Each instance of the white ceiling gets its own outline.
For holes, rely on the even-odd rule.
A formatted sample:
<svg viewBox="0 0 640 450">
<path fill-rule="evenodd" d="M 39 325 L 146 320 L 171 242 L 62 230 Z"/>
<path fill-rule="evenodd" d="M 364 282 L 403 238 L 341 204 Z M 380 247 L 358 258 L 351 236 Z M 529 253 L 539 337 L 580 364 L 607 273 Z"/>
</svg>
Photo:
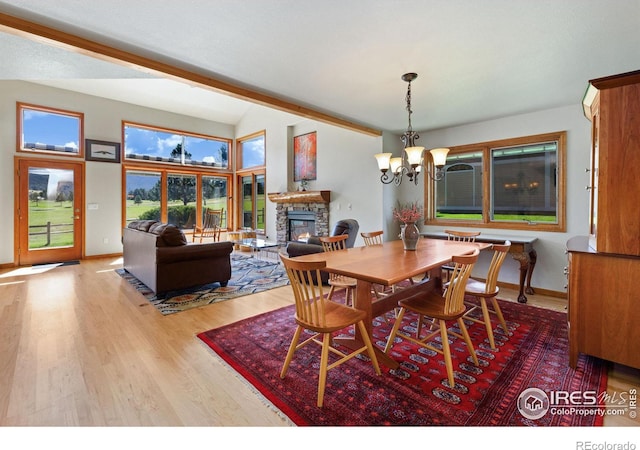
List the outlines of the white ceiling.
<svg viewBox="0 0 640 450">
<path fill-rule="evenodd" d="M 36 0 L 0 1 L 0 12 L 36 22 L 115 47 L 211 76 L 373 128 L 401 133 L 407 126 L 405 103 L 406 83 L 401 80 L 402 73 L 417 72 L 420 76 L 412 83 L 413 129 L 423 131 L 568 105 L 579 105 L 589 79 L 640 69 L 640 0 L 363 0 L 184 0 L 179 2 L 170 0 L 58 0 L 49 3 Z M 244 102 L 192 87 L 7 34 L 0 34 L 0 79 L 23 79 L 91 94 L 228 123 L 236 123 L 249 106 Z"/>
</svg>

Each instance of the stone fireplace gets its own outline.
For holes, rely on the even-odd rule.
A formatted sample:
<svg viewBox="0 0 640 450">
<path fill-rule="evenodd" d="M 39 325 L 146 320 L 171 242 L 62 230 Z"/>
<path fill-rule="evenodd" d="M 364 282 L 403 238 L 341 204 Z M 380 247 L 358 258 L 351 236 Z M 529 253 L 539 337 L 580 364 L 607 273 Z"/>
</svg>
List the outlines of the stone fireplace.
<svg viewBox="0 0 640 450">
<path fill-rule="evenodd" d="M 292 240 L 304 240 L 304 234 L 324 236 L 329 236 L 329 215 L 330 191 L 294 191 L 296 192 L 273 193 L 268 194 L 269 199 L 277 204 L 276 209 L 276 238 L 278 244 L 283 245 Z"/>
</svg>

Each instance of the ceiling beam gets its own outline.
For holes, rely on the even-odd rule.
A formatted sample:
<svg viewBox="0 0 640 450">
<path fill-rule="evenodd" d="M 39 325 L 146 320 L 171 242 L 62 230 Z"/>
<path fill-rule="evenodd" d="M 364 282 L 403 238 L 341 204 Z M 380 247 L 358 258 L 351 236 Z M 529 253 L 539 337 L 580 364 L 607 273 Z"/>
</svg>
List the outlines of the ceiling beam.
<svg viewBox="0 0 640 450">
<path fill-rule="evenodd" d="M 90 40 L 59 30 L 6 14 L 0 12 L 0 30 L 9 33 L 20 36 L 42 43 L 62 48 L 74 52 L 124 66 L 133 69 L 175 80 L 218 92 L 229 96 L 314 120 L 373 136 L 382 136 L 381 131 L 272 96 L 223 81 L 210 76 L 199 73 Z"/>
</svg>

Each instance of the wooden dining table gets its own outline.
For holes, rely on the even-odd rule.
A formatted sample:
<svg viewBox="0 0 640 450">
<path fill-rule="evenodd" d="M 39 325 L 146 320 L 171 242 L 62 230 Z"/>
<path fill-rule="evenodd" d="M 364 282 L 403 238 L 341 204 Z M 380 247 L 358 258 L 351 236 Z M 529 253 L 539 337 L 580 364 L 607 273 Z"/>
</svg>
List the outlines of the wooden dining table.
<svg viewBox="0 0 640 450">
<path fill-rule="evenodd" d="M 380 316 L 397 307 L 399 300 L 441 288 L 440 267 L 444 264 L 450 262 L 455 255 L 471 254 L 476 248 L 481 250 L 492 245 L 487 243 L 467 243 L 448 241 L 437 239 L 421 238 L 415 251 L 404 250 L 402 240 L 391 241 L 376 245 L 357 247 L 332 252 L 308 254 L 295 257 L 297 261 L 326 261 L 326 271 L 357 279 L 354 307 L 366 312 L 365 326 L 371 338 L 373 318 Z M 392 286 L 413 277 L 422 277 L 420 281 L 406 288 L 398 289 L 393 293 L 378 299 L 372 296 L 372 284 Z M 355 338 L 342 338 L 333 340 L 351 348 L 358 348 L 362 346 L 362 338 L 356 326 Z M 391 368 L 397 368 L 399 363 L 374 345 L 378 361 Z"/>
</svg>

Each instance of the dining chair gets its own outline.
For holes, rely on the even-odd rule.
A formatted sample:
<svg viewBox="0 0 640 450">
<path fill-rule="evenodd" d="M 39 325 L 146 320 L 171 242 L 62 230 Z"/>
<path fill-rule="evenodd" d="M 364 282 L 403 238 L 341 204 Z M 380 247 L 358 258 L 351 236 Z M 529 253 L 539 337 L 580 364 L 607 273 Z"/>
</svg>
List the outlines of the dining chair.
<svg viewBox="0 0 640 450">
<path fill-rule="evenodd" d="M 376 231 L 368 232 L 361 232 L 360 234 L 364 241 L 365 246 L 376 245 L 382 245 L 383 241 L 383 232 L 381 229 Z"/>
<path fill-rule="evenodd" d="M 444 230 L 444 232 L 447 236 L 447 240 L 452 241 L 473 243 L 476 239 L 482 232 L 469 231 L 449 230 Z M 443 282 L 447 281 L 454 267 L 450 264 L 446 264 L 441 267 L 443 278 Z"/>
<path fill-rule="evenodd" d="M 383 244 L 383 230 L 376 230 L 378 231 L 366 232 L 360 232 L 366 246 L 381 245 Z M 379 299 L 396 291 L 397 285 L 393 285 L 389 287 L 387 287 L 380 285 L 372 284 L 372 291 L 377 299 Z M 410 284 L 414 284 L 413 279 L 409 278 L 408 280 Z M 386 315 L 383 315 L 384 320 L 388 321 Z"/>
<path fill-rule="evenodd" d="M 297 325 L 280 374 L 280 378 L 285 378 L 295 352 L 312 342 L 321 345 L 321 358 L 319 372 L 317 406 L 322 408 L 328 370 L 338 366 L 359 354 L 367 353 L 377 374 L 382 374 L 370 339 L 364 323 L 366 312 L 330 300 L 325 297 L 320 272 L 326 265 L 326 261 L 306 262 L 297 261 L 280 253 L 281 259 L 286 270 L 295 297 L 295 321 Z M 344 353 L 330 345 L 333 333 L 354 325 L 358 327 L 362 335 L 364 346 L 349 353 Z M 300 337 L 305 329 L 313 333 L 310 337 L 305 336 L 305 340 L 300 343 Z M 334 362 L 329 363 L 329 352 L 338 357 Z"/>
<path fill-rule="evenodd" d="M 347 277 L 339 274 L 329 273 L 328 283 L 331 287 L 328 295 L 328 299 L 331 299 L 336 289 L 345 289 L 345 305 L 353 305 L 357 281 L 355 278 Z M 324 252 L 331 252 L 335 251 L 346 250 L 346 242 L 349 237 L 346 233 L 341 235 L 333 236 L 325 236 L 319 237 Z"/>
<path fill-rule="evenodd" d="M 464 301 L 465 290 L 467 281 L 479 255 L 479 250 L 475 249 L 471 255 L 457 256 L 452 257 L 454 265 L 449 284 L 442 295 L 437 291 L 422 293 L 399 301 L 400 311 L 389 336 L 385 348 L 385 353 L 389 353 L 394 343 L 397 335 L 414 343 L 443 355 L 448 377 L 449 386 L 454 387 L 455 383 L 449 339 L 449 334 L 464 340 L 475 365 L 479 364 L 474 348 L 463 319 L 466 308 Z M 400 327 L 407 311 L 417 314 L 418 326 L 414 328 L 413 323 L 405 325 L 404 329 L 400 332 Z M 425 317 L 432 319 L 431 327 L 422 338 L 421 336 L 421 324 Z M 447 324 L 455 321 L 462 334 L 447 329 Z M 441 345 L 429 343 L 439 333 L 441 337 Z M 407 332 L 415 330 L 415 337 Z"/>
<path fill-rule="evenodd" d="M 502 313 L 496 298 L 499 292 L 499 288 L 497 285 L 497 280 L 499 272 L 512 243 L 508 240 L 501 244 L 493 244 L 493 251 L 494 251 L 485 282 L 470 278 L 467 282 L 465 293 L 476 298 L 479 304 L 475 304 L 465 303 L 470 307 L 463 316 L 468 319 L 475 322 L 485 324 L 489 341 L 492 349 L 496 349 L 492 323 L 491 322 L 490 313 L 495 314 L 506 335 L 509 336 L 509 331 Z M 482 311 L 482 319 L 478 318 L 477 314 L 472 314 L 479 309 Z M 487 305 L 487 299 L 492 301 L 493 310 L 490 310 Z"/>
<path fill-rule="evenodd" d="M 206 209 L 205 212 L 202 226 L 194 225 L 192 237 L 192 242 L 195 242 L 196 237 L 199 236 L 199 241 L 201 244 L 204 238 L 212 238 L 214 242 L 219 241 L 220 239 L 223 209 Z"/>
</svg>

